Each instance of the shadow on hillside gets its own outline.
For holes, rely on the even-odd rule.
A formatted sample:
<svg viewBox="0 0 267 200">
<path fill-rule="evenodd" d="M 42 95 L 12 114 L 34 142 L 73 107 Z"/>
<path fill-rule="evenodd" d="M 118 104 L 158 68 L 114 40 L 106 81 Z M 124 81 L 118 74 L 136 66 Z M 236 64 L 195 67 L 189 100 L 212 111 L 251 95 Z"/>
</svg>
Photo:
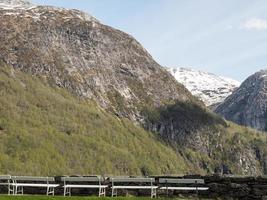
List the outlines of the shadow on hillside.
<svg viewBox="0 0 267 200">
<path fill-rule="evenodd" d="M 195 103 L 189 102 L 176 102 L 175 104 L 164 106 L 157 108 L 145 108 L 142 112 L 146 119 L 145 127 L 146 129 L 155 133 L 159 133 L 160 137 L 166 141 L 171 144 L 178 144 L 183 143 L 186 138 L 194 136 L 195 133 L 205 132 L 209 131 L 210 132 L 216 131 L 218 126 L 222 126 L 226 127 L 227 125 L 225 120 L 217 115 L 213 113 L 206 108 L 199 105 Z"/>
</svg>

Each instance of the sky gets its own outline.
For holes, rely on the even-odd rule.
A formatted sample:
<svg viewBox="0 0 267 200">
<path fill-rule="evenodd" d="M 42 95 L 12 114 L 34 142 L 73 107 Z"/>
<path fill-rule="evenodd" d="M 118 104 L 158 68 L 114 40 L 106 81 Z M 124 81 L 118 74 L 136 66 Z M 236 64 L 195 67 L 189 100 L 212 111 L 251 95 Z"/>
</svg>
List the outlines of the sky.
<svg viewBox="0 0 267 200">
<path fill-rule="evenodd" d="M 135 37 L 150 53 L 157 62 L 163 66 L 170 67 L 189 67 L 210 72 L 242 81 L 249 76 L 258 70 L 267 68 L 267 0 L 32 0 L 33 3 L 80 9 L 90 14 L 95 17 L 103 23 L 121 30 Z"/>
</svg>

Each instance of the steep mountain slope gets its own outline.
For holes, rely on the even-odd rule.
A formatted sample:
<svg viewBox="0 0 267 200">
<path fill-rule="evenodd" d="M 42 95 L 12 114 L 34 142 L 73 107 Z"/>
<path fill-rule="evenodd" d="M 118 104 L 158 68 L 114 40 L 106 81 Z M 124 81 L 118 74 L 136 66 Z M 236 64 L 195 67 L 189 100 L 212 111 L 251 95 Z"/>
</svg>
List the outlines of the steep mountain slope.
<svg viewBox="0 0 267 200">
<path fill-rule="evenodd" d="M 21 72 L 1 63 L 0 68 L 0 159 L 0 173 L 18 175 L 38 175 L 87 174 L 148 175 L 146 174 L 211 173 L 215 170 L 226 173 L 251 174 L 259 174 L 267 171 L 264 167 L 266 162 L 266 137 L 260 135 L 254 136 L 251 131 L 228 123 L 228 128 L 217 133 L 215 137 L 201 134 L 206 143 L 196 144 L 191 140 L 196 149 L 183 145 L 172 148 L 161 140 L 157 135 L 148 132 L 126 119 L 118 118 L 108 113 L 92 101 L 79 99 L 63 89 L 49 86 L 45 80 Z M 176 112 L 181 108 L 177 106 L 170 109 L 169 114 L 162 110 L 160 122 L 167 120 L 162 117 L 166 115 L 174 117 L 182 111 Z M 195 112 L 196 106 L 191 111 L 194 115 L 198 113 L 204 117 L 203 111 Z M 195 137 L 201 137 L 197 133 Z"/>
<path fill-rule="evenodd" d="M 192 99 L 190 93 L 182 86 L 176 83 L 172 77 L 162 67 L 158 65 L 140 44 L 130 36 L 122 32 L 102 24 L 92 17 L 86 14 L 76 10 L 69 10 L 50 7 L 44 7 L 38 6 L 23 10 L 13 9 L 0 11 L 1 22 L 0 39 L 1 39 L 0 50 L 0 57 L 7 63 L 28 73 L 45 77 L 49 81 L 67 89 L 80 96 L 96 100 L 98 102 L 107 109 L 114 110 L 119 116 L 125 116 L 134 120 L 141 120 L 139 109 L 136 109 L 136 104 L 143 104 L 144 101 L 156 106 L 164 104 L 165 102 L 178 99 L 183 101 Z M 123 109 L 118 103 L 124 104 Z M 141 90 L 145 91 L 145 95 L 140 92 Z"/>
<path fill-rule="evenodd" d="M 159 142 L 156 137 L 139 127 L 134 125 L 128 119 L 118 119 L 97 106 L 95 102 L 82 100 L 75 97 L 65 90 L 56 87 L 51 88 L 42 80 L 0 64 L 0 158 L 0 174 L 27 175 L 51 175 L 74 174 L 153 174 L 185 172 L 190 166 L 186 165 L 184 159 L 168 147 Z"/>
<path fill-rule="evenodd" d="M 186 102 L 199 105 L 202 104 L 195 99 L 185 87 L 178 83 L 165 69 L 158 65 L 143 47 L 132 37 L 122 32 L 99 23 L 96 19 L 76 10 L 58 9 L 60 8 L 36 6 L 25 10 L 12 9 L 0 11 L 1 22 L 0 39 L 0 57 L 8 64 L 24 72 L 44 78 L 52 85 L 56 85 L 64 88 L 76 95 L 96 101 L 102 107 L 120 117 L 124 117 L 146 126 L 150 123 L 148 118 L 151 110 L 156 110 L 168 105 L 172 105 L 177 102 Z M 187 132 L 194 134 L 197 127 L 192 126 L 187 128 Z M 160 124 L 151 124 L 155 127 L 160 127 Z M 180 123 L 188 119 L 182 117 Z M 203 123 L 203 127 L 208 126 L 211 124 Z"/>
<path fill-rule="evenodd" d="M 39 151 L 48 157 L 62 159 L 61 166 L 67 166 L 57 173 L 105 173 L 140 174 L 153 173 L 176 173 L 175 166 L 179 172 L 211 173 L 218 169 L 239 174 L 260 174 L 265 172 L 266 151 L 264 147 L 266 142 L 265 138 L 246 129 L 230 124 L 210 111 L 198 100 L 164 68 L 157 64 L 144 48 L 133 38 L 127 34 L 102 24 L 92 16 L 76 10 L 39 6 L 32 6 L 21 9 L 5 8 L 0 10 L 0 58 L 11 73 L 1 72 L 11 78 L 2 84 L 8 86 L 17 83 L 18 76 L 12 78 L 12 73 L 20 73 L 25 76 L 40 80 L 48 88 L 40 95 L 37 81 L 31 84 L 36 86 L 18 93 L 7 87 L 3 89 L 4 93 L 0 97 L 5 103 L 3 107 L 15 110 L 11 113 L 3 112 L 2 119 L 7 125 L 2 130 L 7 132 L 4 136 L 18 142 L 9 149 L 7 143 L 3 144 L 5 164 L 16 162 L 12 164 L 12 169 L 30 165 L 29 170 L 33 170 L 33 158 L 37 154 L 31 154 L 36 148 L 27 151 L 28 143 L 21 141 L 19 134 L 22 130 L 32 145 L 40 146 L 38 142 L 47 141 L 50 150 L 57 147 L 54 153 L 42 148 Z M 67 106 L 59 95 L 63 90 L 66 98 L 72 93 L 71 105 Z M 93 171 L 82 159 L 87 158 L 92 160 Z M 74 162 L 74 153 L 79 156 L 80 168 Z M 34 101 L 27 99 L 21 102 L 19 97 L 30 96 Z M 2 171 L 7 173 L 10 168 L 6 164 Z M 25 115 L 25 110 L 30 107 L 30 112 Z M 7 103 L 4 97 L 10 94 Z M 37 160 L 39 166 L 44 160 Z M 93 142 L 88 141 L 87 133 Z M 25 164 L 27 157 L 32 158 Z M 169 158 L 163 158 L 169 153 Z M 52 173 L 47 170 L 42 173 Z M 123 161 L 118 158 L 122 155 Z M 102 144 L 106 150 L 101 149 Z M 160 156 L 160 151 L 165 153 Z M 36 169 L 36 174 L 41 173 Z M 118 163 L 113 161 L 118 159 Z M 109 171 L 106 166 L 110 166 Z M 60 158 L 56 157 L 62 154 Z"/>
<path fill-rule="evenodd" d="M 239 124 L 252 127 L 259 130 L 267 131 L 267 70 L 263 70 L 256 73 L 245 80 L 239 88 L 220 105 L 219 105 L 215 111 L 227 119 L 235 122 Z"/>
<path fill-rule="evenodd" d="M 240 85 L 238 81 L 223 77 L 210 73 L 192 69 L 188 68 L 168 68 L 168 71 L 175 77 L 177 81 L 184 85 L 192 94 L 196 96 L 204 102 L 206 106 L 211 106 L 211 105 L 220 103 L 225 100 L 225 98 L 232 94 L 233 91 L 237 89 Z"/>
</svg>

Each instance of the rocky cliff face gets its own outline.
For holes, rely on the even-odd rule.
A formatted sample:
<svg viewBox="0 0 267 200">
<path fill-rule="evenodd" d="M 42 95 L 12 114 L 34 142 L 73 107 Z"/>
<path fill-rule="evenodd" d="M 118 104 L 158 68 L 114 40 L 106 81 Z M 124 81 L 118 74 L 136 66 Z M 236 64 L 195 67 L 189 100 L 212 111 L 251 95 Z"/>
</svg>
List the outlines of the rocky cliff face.
<svg viewBox="0 0 267 200">
<path fill-rule="evenodd" d="M 143 104 L 145 100 L 155 106 L 163 105 L 164 103 L 176 100 L 186 101 L 191 99 L 191 95 L 183 86 L 176 83 L 173 77 L 167 73 L 165 69 L 158 65 L 141 45 L 132 37 L 122 32 L 102 24 L 94 18 L 80 11 L 38 6 L 36 7 L 31 7 L 25 10 L 15 9 L 4 10 L 0 11 L 1 22 L 0 39 L 2 41 L 0 45 L 0 58 L 12 66 L 25 72 L 44 77 L 52 83 L 65 88 L 82 97 L 93 99 L 99 103 L 105 108 L 115 111 L 119 116 L 123 116 L 138 121 L 141 117 L 138 109 L 136 109 L 137 104 Z"/>
<path fill-rule="evenodd" d="M 143 125 L 146 129 L 154 132 L 158 139 L 165 142 L 182 155 L 185 160 L 196 169 L 212 173 L 216 167 L 225 166 L 235 172 L 250 174 L 260 174 L 264 168 L 259 164 L 263 159 L 265 150 L 261 148 L 263 156 L 259 160 L 255 150 L 253 136 L 249 137 L 245 140 L 239 139 L 243 133 L 243 129 L 230 125 L 221 118 L 212 113 L 183 86 L 177 82 L 173 76 L 157 63 L 153 59 L 143 47 L 131 36 L 118 30 L 102 24 L 95 18 L 81 11 L 42 6 L 23 6 L 19 8 L 15 6 L 6 6 L 8 1 L 4 1 L 5 5 L 0 11 L 0 60 L 14 69 L 40 78 L 46 82 L 52 87 L 60 87 L 66 89 L 74 95 L 84 99 L 89 99 L 96 102 L 99 106 L 120 118 L 126 117 L 134 123 Z M 228 145 L 228 141 L 237 141 L 233 144 L 234 148 Z M 246 152 L 250 152 L 249 156 L 245 156 Z M 235 152 L 235 157 L 231 156 Z"/>
<path fill-rule="evenodd" d="M 260 130 L 265 131 L 267 130 L 267 100 L 266 102 L 267 96 L 267 70 L 262 70 L 249 77 L 248 79 L 244 81 L 240 87 L 220 105 L 217 107 L 216 112 L 223 116 L 227 119 L 242 125 L 249 126 L 256 129 Z"/>
<path fill-rule="evenodd" d="M 238 81 L 228 78 L 223 77 L 210 73 L 189 68 L 185 68 L 181 67 L 182 68 L 168 68 L 168 71 L 175 77 L 177 81 L 184 85 L 191 93 L 200 99 L 204 102 L 206 106 L 211 106 L 223 102 L 225 98 L 232 94 L 232 92 L 240 86 L 240 84 Z"/>
<path fill-rule="evenodd" d="M 197 107 L 202 107 L 202 103 L 197 100 L 183 85 L 178 83 L 173 76 L 157 63 L 153 59 L 143 47 L 131 36 L 118 30 L 102 24 L 94 18 L 80 11 L 38 6 L 26 9 L 12 9 L 0 11 L 1 22 L 0 39 L 0 58 L 6 63 L 24 72 L 44 78 L 52 85 L 62 87 L 81 97 L 94 100 L 105 109 L 110 111 L 120 117 L 125 117 L 130 119 L 134 122 L 140 123 L 150 130 L 161 133 L 164 138 L 173 138 L 173 143 L 180 143 L 179 136 L 184 135 L 183 139 L 191 140 L 196 132 L 204 133 L 206 129 L 219 124 L 224 124 L 223 120 L 214 121 L 205 107 L 201 111 L 201 119 L 190 109 L 183 106 L 190 105 Z M 174 118 L 168 116 L 168 108 L 176 105 L 180 106 Z M 174 130 L 170 129 L 170 124 L 174 124 Z M 161 113 L 166 113 L 163 121 Z M 199 136 L 197 140 L 203 140 Z"/>
</svg>

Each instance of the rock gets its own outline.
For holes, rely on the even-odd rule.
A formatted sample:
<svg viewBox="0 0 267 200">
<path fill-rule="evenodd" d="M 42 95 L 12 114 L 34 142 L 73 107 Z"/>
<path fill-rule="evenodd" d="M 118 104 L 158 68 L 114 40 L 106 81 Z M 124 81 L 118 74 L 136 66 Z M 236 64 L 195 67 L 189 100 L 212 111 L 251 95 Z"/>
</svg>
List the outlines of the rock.
<svg viewBox="0 0 267 200">
<path fill-rule="evenodd" d="M 224 164 L 220 164 L 222 165 L 216 167 L 214 171 L 214 173 L 221 175 L 228 174 L 232 174 L 232 173 L 228 166 Z"/>
<path fill-rule="evenodd" d="M 267 119 L 267 70 L 263 70 L 258 72 L 246 79 L 236 91 L 231 95 L 221 104 L 214 111 L 227 119 L 239 124 L 251 127 L 259 130 L 266 131 L 267 129 L 266 121 Z"/>
<path fill-rule="evenodd" d="M 156 107 L 162 106 L 171 101 L 189 101 L 193 100 L 192 95 L 181 85 L 164 69 L 157 63 L 153 59 L 149 54 L 134 38 L 127 34 L 113 28 L 104 25 L 91 16 L 80 11 L 46 6 L 35 6 L 25 10 L 12 9 L 6 10 L 0 10 L 1 23 L 0 38 L 2 42 L 0 45 L 1 50 L 0 57 L 5 63 L 10 64 L 15 68 L 27 73 L 45 78 L 52 84 L 66 88 L 74 94 L 84 98 L 92 99 L 99 103 L 105 109 L 110 110 L 122 117 L 126 117 L 137 122 L 142 122 L 144 118 L 139 107 L 147 101 Z"/>
<path fill-rule="evenodd" d="M 256 181 L 260 183 L 261 184 L 266 184 L 267 186 L 267 176 L 260 176 L 256 178 Z"/>
<path fill-rule="evenodd" d="M 202 178 L 206 179 L 205 180 L 205 183 L 213 183 L 211 182 L 221 183 L 223 181 L 223 177 L 217 174 L 213 175 L 208 176 L 208 175 Z"/>
<path fill-rule="evenodd" d="M 252 194 L 257 195 L 255 196 L 260 196 L 267 195 L 267 186 L 265 185 L 266 186 L 262 185 L 254 185 L 252 188 Z"/>
<path fill-rule="evenodd" d="M 231 180 L 229 181 L 240 184 L 245 183 L 247 184 L 251 182 L 255 182 L 256 178 L 251 176 L 239 176 L 233 175 L 235 176 L 227 176 L 223 179 L 227 180 Z"/>
<path fill-rule="evenodd" d="M 207 184 L 209 188 L 209 190 L 211 193 L 215 193 L 221 196 L 222 195 L 224 195 L 228 193 L 229 191 L 229 186 L 225 185 L 226 184 L 214 183 L 210 183 L 208 184 Z"/>
</svg>

